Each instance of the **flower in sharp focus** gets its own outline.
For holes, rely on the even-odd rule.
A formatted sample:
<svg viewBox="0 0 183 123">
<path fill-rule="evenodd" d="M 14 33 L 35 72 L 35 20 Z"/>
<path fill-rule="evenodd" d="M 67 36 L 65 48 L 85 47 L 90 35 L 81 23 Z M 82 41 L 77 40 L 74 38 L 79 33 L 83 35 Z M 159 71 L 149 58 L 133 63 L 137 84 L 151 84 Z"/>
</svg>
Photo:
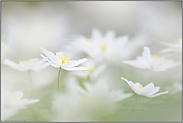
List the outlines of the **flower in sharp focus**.
<svg viewBox="0 0 183 123">
<path fill-rule="evenodd" d="M 120 59 L 122 51 L 121 51 L 127 43 L 128 41 L 128 37 L 127 35 L 118 37 L 116 39 L 115 34 L 115 32 L 113 31 L 109 31 L 103 36 L 99 30 L 95 29 L 92 30 L 91 38 L 89 38 L 89 39 L 83 36 L 81 36 L 73 40 L 76 40 L 76 42 L 74 42 L 74 46 L 76 46 L 80 49 L 86 53 L 91 57 L 95 59 L 95 61 L 100 62 L 98 63 L 105 61 L 105 60 L 110 61 L 116 61 L 119 59 Z"/>
<path fill-rule="evenodd" d="M 136 60 L 129 60 L 123 61 L 123 63 L 128 64 L 135 67 L 143 69 L 149 69 L 157 72 L 162 71 L 166 71 L 166 70 L 174 67 L 180 65 L 180 63 L 176 63 L 171 60 L 167 60 L 164 58 L 157 55 L 153 55 L 153 57 L 150 53 L 150 48 L 148 47 L 144 47 L 144 52 L 143 50 L 142 56 L 138 56 Z"/>
<path fill-rule="evenodd" d="M 88 60 L 85 58 L 78 60 L 79 61 L 74 60 L 70 60 L 70 58 L 66 57 L 65 56 L 63 53 L 64 52 L 57 52 L 56 55 L 52 52 L 51 51 L 47 51 L 45 48 L 41 47 L 42 52 L 46 55 L 46 57 L 40 54 L 44 59 L 48 61 L 50 65 L 56 68 L 60 68 L 60 67 L 65 70 L 72 71 L 87 70 L 87 68 L 83 67 L 76 67 L 76 66 L 85 62 L 86 61 Z"/>
<path fill-rule="evenodd" d="M 163 94 L 167 94 L 168 92 L 169 91 L 158 93 L 157 92 L 159 91 L 160 87 L 156 86 L 156 88 L 153 83 L 150 83 L 144 87 L 139 83 L 135 83 L 135 84 L 131 81 L 129 81 L 126 79 L 122 77 L 120 78 L 128 83 L 128 84 L 136 94 L 145 96 L 151 98 L 156 97 Z"/>
<path fill-rule="evenodd" d="M 44 59 L 40 60 L 36 58 L 32 59 L 23 61 L 20 61 L 19 64 L 17 64 L 12 61 L 8 59 L 6 59 L 4 60 L 4 64 L 5 64 L 17 70 L 21 71 L 25 71 L 32 70 L 37 72 L 42 69 L 46 68 L 49 64 L 46 62 L 45 62 L 46 60 Z"/>
</svg>

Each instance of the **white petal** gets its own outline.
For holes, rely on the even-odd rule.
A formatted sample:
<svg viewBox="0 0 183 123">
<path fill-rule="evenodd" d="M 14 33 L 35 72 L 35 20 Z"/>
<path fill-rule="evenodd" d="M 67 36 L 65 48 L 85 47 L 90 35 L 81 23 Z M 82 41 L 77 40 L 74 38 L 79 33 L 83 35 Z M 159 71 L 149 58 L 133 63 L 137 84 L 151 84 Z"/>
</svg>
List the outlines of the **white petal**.
<svg viewBox="0 0 183 123">
<path fill-rule="evenodd" d="M 4 65 L 5 64 L 17 70 L 24 71 L 28 70 L 27 69 L 21 66 L 20 65 L 13 62 L 7 59 L 5 59 L 4 61 Z"/>
<path fill-rule="evenodd" d="M 24 109 L 27 108 L 27 105 L 38 102 L 40 100 L 38 99 L 31 99 L 33 100 L 28 99 L 24 98 L 26 99 L 23 99 L 16 103 L 17 108 L 22 109 L 20 108 Z"/>
<path fill-rule="evenodd" d="M 154 84 L 152 83 L 149 84 L 144 87 L 140 89 L 142 89 L 142 94 L 144 95 L 148 95 L 150 92 L 151 94 L 154 89 Z"/>
<path fill-rule="evenodd" d="M 93 27 L 91 36 L 92 40 L 94 40 L 96 42 L 101 41 L 99 40 L 103 38 L 101 32 L 98 30 L 94 28 Z"/>
<path fill-rule="evenodd" d="M 144 50 L 142 54 L 143 58 L 148 62 L 146 63 L 152 64 L 153 63 L 153 59 L 150 53 L 151 52 L 149 47 L 144 47 Z"/>
<path fill-rule="evenodd" d="M 109 41 L 116 39 L 115 38 L 115 31 L 108 31 L 104 36 L 104 40 Z"/>
<path fill-rule="evenodd" d="M 154 61 L 152 67 L 153 71 L 157 71 L 155 72 L 162 71 L 160 69 L 162 65 L 166 63 L 166 60 L 165 59 L 161 57 L 162 58 L 154 59 Z"/>
<path fill-rule="evenodd" d="M 128 64 L 135 67 L 143 69 L 149 69 L 149 65 L 148 67 L 146 63 L 145 65 L 145 62 L 141 61 L 143 60 L 142 57 L 138 57 L 137 60 L 129 60 L 123 61 L 123 63 Z"/>
<path fill-rule="evenodd" d="M 156 93 L 160 90 L 160 87 L 158 86 L 156 86 L 151 93 L 147 94 L 150 95 L 152 95 Z"/>
<path fill-rule="evenodd" d="M 181 64 L 180 63 L 176 63 L 172 61 L 166 61 L 161 67 L 160 65 L 159 71 L 166 71 L 166 70 L 177 66 Z"/>
<path fill-rule="evenodd" d="M 50 63 L 50 65 L 56 68 L 59 68 L 60 66 L 55 64 L 46 57 L 40 54 L 42 57 Z"/>
<path fill-rule="evenodd" d="M 58 65 L 62 64 L 62 63 L 59 57 L 54 54 L 53 52 L 49 51 L 48 51 L 44 48 L 42 46 L 40 47 L 43 53 L 54 63 Z"/>
<path fill-rule="evenodd" d="M 115 42 L 117 45 L 117 46 L 121 46 L 121 47 L 125 45 L 128 41 L 129 37 L 130 36 L 126 35 L 124 36 L 118 37 Z"/>
<path fill-rule="evenodd" d="M 112 100 L 115 102 L 123 100 L 132 96 L 134 94 L 130 93 L 124 93 L 120 91 L 114 91 L 114 92 L 110 94 L 114 97 L 116 97 Z"/>
<path fill-rule="evenodd" d="M 73 68 L 67 67 L 61 67 L 64 69 L 70 71 L 76 71 L 87 70 L 89 68 L 81 67 L 71 67 Z"/>
<path fill-rule="evenodd" d="M 126 79 L 122 77 L 120 78 L 128 83 L 128 84 L 132 89 L 135 93 L 141 95 L 140 89 L 139 86 L 140 85 L 142 84 L 136 83 L 134 84 L 133 82 L 129 81 Z"/>
<path fill-rule="evenodd" d="M 33 68 L 31 68 L 35 71 L 39 72 L 39 70 L 43 69 L 50 65 L 48 62 L 46 62 L 40 65 L 37 65 Z"/>
<path fill-rule="evenodd" d="M 134 92 L 140 95 L 142 95 L 142 89 L 141 91 L 142 87 L 140 90 L 139 86 L 143 86 L 139 83 L 135 83 L 134 85 L 133 83 L 133 87 L 134 89 L 132 90 L 136 91 Z M 131 81 L 130 80 L 130 82 L 131 82 Z"/>
<path fill-rule="evenodd" d="M 50 64 L 46 62 L 45 63 L 46 59 L 38 60 L 40 59 L 34 58 L 36 59 L 32 59 L 28 62 L 30 62 L 30 66 L 29 64 L 28 68 L 38 72 L 39 70 L 44 68 L 48 66 Z"/>
<path fill-rule="evenodd" d="M 19 91 L 17 91 L 13 93 L 12 96 L 13 98 L 16 97 L 16 100 L 20 100 L 23 96 L 23 92 Z"/>
<path fill-rule="evenodd" d="M 39 61 L 39 59 L 37 58 L 33 58 L 35 59 L 30 59 L 29 62 L 29 64 L 27 65 L 29 69 L 34 68 L 37 64 Z"/>
<path fill-rule="evenodd" d="M 165 92 L 158 93 L 154 95 L 149 95 L 146 97 L 154 98 L 152 97 L 156 97 L 163 94 L 167 94 L 169 92 L 167 91 Z"/>
<path fill-rule="evenodd" d="M 68 61 L 71 63 L 66 63 L 69 67 L 73 67 L 83 63 L 87 61 L 87 59 L 85 58 L 82 59 L 77 61 L 70 61 L 72 60 Z"/>
</svg>

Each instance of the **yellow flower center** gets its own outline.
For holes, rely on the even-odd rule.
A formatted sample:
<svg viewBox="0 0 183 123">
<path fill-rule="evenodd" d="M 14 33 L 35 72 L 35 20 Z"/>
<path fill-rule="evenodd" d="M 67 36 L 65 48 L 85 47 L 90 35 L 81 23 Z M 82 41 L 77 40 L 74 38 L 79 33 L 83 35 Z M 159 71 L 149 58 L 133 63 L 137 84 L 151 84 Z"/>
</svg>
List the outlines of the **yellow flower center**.
<svg viewBox="0 0 183 123">
<path fill-rule="evenodd" d="M 18 101 L 17 99 L 18 97 L 17 96 L 13 96 L 13 103 L 14 103 Z"/>
<path fill-rule="evenodd" d="M 24 64 L 27 65 L 30 63 L 29 60 L 26 60 L 21 62 Z"/>
<path fill-rule="evenodd" d="M 144 87 L 141 85 L 139 85 L 140 90 L 142 88 Z"/>
<path fill-rule="evenodd" d="M 100 44 L 100 48 L 104 53 L 106 51 L 107 47 L 107 45 L 103 44 L 101 46 Z"/>
<path fill-rule="evenodd" d="M 94 72 L 96 69 L 96 67 L 93 67 L 87 70 L 86 71 L 90 73 Z"/>
<path fill-rule="evenodd" d="M 152 59 L 157 59 L 161 56 L 156 55 L 151 56 L 154 58 Z"/>
<path fill-rule="evenodd" d="M 70 63 L 68 61 L 71 59 L 67 57 L 64 56 L 66 55 L 61 55 L 61 57 L 58 53 L 58 57 L 62 60 L 62 64 L 65 63 Z"/>
</svg>

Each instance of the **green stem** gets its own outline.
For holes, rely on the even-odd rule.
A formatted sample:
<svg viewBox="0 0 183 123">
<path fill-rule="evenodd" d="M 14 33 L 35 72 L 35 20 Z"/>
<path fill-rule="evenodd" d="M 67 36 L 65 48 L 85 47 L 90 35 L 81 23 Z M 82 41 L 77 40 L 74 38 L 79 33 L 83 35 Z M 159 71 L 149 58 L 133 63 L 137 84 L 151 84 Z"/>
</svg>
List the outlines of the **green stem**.
<svg viewBox="0 0 183 123">
<path fill-rule="evenodd" d="M 152 70 L 150 70 L 150 73 L 148 82 L 150 83 L 151 79 L 151 76 Z"/>
<path fill-rule="evenodd" d="M 58 78 L 58 94 L 59 92 L 59 78 L 62 68 L 61 70 L 61 66 L 59 69 Z"/>
<path fill-rule="evenodd" d="M 34 98 L 36 98 L 36 94 L 35 94 L 33 86 L 31 77 L 30 76 L 30 71 L 28 71 L 28 76 L 30 84 L 31 89 L 34 96 Z"/>
</svg>

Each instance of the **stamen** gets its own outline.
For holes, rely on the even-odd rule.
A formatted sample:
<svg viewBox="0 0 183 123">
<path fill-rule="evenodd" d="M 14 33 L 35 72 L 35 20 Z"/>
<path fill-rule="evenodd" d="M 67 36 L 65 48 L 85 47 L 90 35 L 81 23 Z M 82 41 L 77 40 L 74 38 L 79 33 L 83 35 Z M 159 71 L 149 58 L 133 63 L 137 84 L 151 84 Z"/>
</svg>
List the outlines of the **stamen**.
<svg viewBox="0 0 183 123">
<path fill-rule="evenodd" d="M 64 63 L 70 63 L 68 61 L 71 59 L 67 57 L 65 59 L 65 55 L 61 55 L 60 57 L 58 53 L 58 56 L 62 61 L 62 65 Z"/>
<path fill-rule="evenodd" d="M 154 58 L 152 59 L 157 59 L 161 56 L 156 55 L 151 56 Z"/>
<path fill-rule="evenodd" d="M 29 60 L 26 60 L 21 62 L 24 64 L 27 65 L 29 64 Z"/>
<path fill-rule="evenodd" d="M 142 88 L 144 87 L 141 85 L 139 85 L 140 90 Z"/>
<path fill-rule="evenodd" d="M 101 50 L 104 52 L 106 51 L 107 47 L 107 45 L 103 44 L 104 45 L 100 45 Z"/>
<path fill-rule="evenodd" d="M 86 71 L 90 73 L 93 73 L 96 69 L 96 67 L 93 67 L 87 70 Z"/>
</svg>

